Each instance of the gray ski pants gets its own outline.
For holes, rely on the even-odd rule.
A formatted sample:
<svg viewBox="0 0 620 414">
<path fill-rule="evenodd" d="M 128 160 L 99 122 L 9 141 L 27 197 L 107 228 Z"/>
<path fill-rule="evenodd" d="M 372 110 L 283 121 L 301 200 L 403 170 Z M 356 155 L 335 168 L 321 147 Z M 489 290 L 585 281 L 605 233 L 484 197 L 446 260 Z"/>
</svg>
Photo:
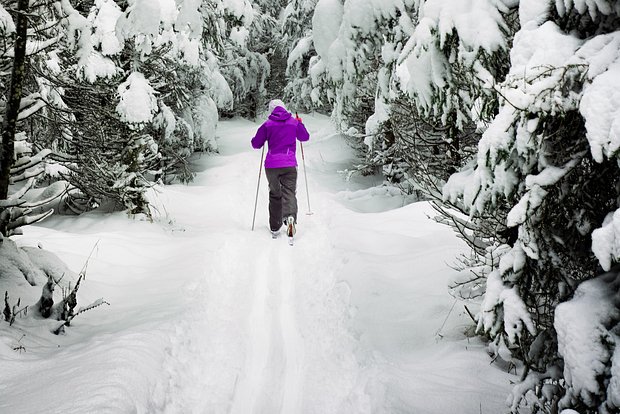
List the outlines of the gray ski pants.
<svg viewBox="0 0 620 414">
<path fill-rule="evenodd" d="M 298 209 L 296 197 L 297 167 L 286 167 L 284 168 L 266 168 L 265 171 L 269 185 L 269 221 L 271 231 L 278 231 L 283 224 L 283 220 L 289 216 L 293 216 L 296 222 Z"/>
</svg>

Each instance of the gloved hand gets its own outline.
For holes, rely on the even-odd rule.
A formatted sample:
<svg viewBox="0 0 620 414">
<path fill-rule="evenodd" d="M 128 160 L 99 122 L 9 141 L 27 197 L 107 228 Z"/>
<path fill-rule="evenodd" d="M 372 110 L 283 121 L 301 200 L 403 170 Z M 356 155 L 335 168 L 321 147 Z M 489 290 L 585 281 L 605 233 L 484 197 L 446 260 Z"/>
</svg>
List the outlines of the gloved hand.
<svg viewBox="0 0 620 414">
<path fill-rule="evenodd" d="M 302 122 L 302 120 L 296 112 L 295 115 L 295 119 L 299 121 L 301 124 Z"/>
</svg>

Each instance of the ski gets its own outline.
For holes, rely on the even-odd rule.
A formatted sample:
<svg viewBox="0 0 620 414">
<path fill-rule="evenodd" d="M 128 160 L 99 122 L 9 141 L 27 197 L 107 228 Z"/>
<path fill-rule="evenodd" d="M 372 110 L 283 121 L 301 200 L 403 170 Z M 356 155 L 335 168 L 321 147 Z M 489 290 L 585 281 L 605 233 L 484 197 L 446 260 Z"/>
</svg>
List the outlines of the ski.
<svg viewBox="0 0 620 414">
<path fill-rule="evenodd" d="M 294 244 L 294 239 L 291 235 L 289 238 L 288 236 L 288 244 L 291 246 L 295 245 Z"/>
</svg>

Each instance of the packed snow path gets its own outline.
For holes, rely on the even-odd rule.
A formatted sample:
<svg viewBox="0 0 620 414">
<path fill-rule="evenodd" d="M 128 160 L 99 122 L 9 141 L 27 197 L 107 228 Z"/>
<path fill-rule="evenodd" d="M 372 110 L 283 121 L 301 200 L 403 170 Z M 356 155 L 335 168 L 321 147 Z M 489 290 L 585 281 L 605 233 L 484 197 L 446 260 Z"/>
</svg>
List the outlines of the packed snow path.
<svg viewBox="0 0 620 414">
<path fill-rule="evenodd" d="M 267 185 L 263 174 L 254 233 L 250 231 L 260 156 L 248 143 L 259 124 L 239 120 L 223 122 L 219 128 L 220 153 L 196 159 L 197 178 L 190 186 L 170 185 L 153 194 L 158 217 L 155 223 L 128 219 L 123 213 L 92 213 L 79 218 L 59 217 L 28 230 L 20 244 L 39 244 L 56 253 L 74 269 L 81 269 L 95 242 L 98 247 L 89 261 L 88 276 L 78 299 L 83 303 L 103 296 L 111 305 L 79 316 L 64 336 L 55 337 L 42 330 L 39 337 L 20 340 L 28 351 L 22 354 L 9 350 L 21 337 L 17 330 L 0 353 L 0 413 L 231 413 L 235 414 L 358 413 L 505 413 L 504 401 L 514 377 L 490 362 L 480 342 L 463 334 L 471 322 L 461 306 L 448 295 L 447 285 L 456 272 L 449 267 L 456 255 L 467 250 L 449 230 L 426 218 L 433 212 L 425 202 L 406 205 L 402 196 L 367 177 L 347 181 L 337 171 L 350 167 L 352 152 L 324 118 L 306 115 L 304 119 L 312 136 L 305 148 L 313 216 L 304 214 L 308 211 L 301 165 L 298 181 L 299 223 L 295 246 L 289 246 L 284 235 L 273 241 L 267 227 Z"/>
</svg>

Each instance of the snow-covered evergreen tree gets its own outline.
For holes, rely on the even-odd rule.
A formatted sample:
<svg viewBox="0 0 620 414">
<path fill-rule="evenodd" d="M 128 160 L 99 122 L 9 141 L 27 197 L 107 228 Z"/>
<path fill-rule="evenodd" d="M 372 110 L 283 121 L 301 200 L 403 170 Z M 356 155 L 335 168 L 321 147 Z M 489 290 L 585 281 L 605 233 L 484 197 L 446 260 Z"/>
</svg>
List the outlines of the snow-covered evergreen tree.
<svg viewBox="0 0 620 414">
<path fill-rule="evenodd" d="M 477 142 L 476 126 L 488 121 L 497 110 L 497 94 L 491 85 L 502 80 L 508 70 L 508 52 L 510 41 L 517 27 L 514 2 L 490 1 L 464 2 L 457 7 L 446 1 L 432 0 L 422 2 L 412 1 L 364 2 L 352 0 L 320 0 L 312 15 L 312 28 L 303 25 L 307 2 L 291 2 L 287 11 L 290 20 L 298 24 L 296 43 L 289 56 L 289 73 L 293 76 L 287 88 L 316 106 L 323 105 L 333 106 L 335 118 L 342 130 L 357 138 L 355 143 L 366 156 L 366 165 L 381 167 L 386 178 L 396 182 L 409 179 L 419 182 L 430 174 L 443 179 L 466 162 L 472 143 Z M 440 167 L 435 170 L 413 171 L 422 160 Z"/>
<path fill-rule="evenodd" d="M 26 2 L 16 3 L 10 13 L 0 4 L 0 37 L 4 40 L 0 46 L 0 65 L 5 69 L 0 76 L 0 87 L 3 92 L 0 96 L 0 115 L 3 119 L 2 132 L 2 154 L 0 158 L 2 165 L 0 199 L 0 233 L 5 237 L 19 232 L 19 227 L 43 219 L 52 213 L 50 202 L 55 201 L 65 193 L 67 186 L 61 182 L 48 186 L 41 185 L 41 179 L 57 175 L 58 169 L 51 159 L 52 151 L 47 141 L 38 141 L 40 129 L 34 119 L 48 101 L 53 101 L 55 97 L 50 95 L 48 85 L 40 81 L 29 62 L 43 58 L 46 49 L 58 43 L 59 37 L 57 26 L 59 19 L 50 4 L 38 4 L 30 5 Z"/>
<path fill-rule="evenodd" d="M 63 24 L 57 26 L 67 33 L 47 49 L 45 55 L 35 63 L 38 82 L 45 86 L 48 99 L 44 118 L 39 122 L 42 139 L 68 156 L 63 157 L 72 172 L 65 175 L 82 193 L 73 195 L 75 199 L 86 198 L 86 207 L 111 198 L 132 211 L 148 212 L 145 191 L 156 180 L 168 177 L 191 178 L 191 174 L 185 167 L 185 161 L 194 151 L 216 149 L 215 134 L 219 108 L 229 107 L 233 96 L 220 72 L 218 63 L 212 51 L 220 47 L 222 42 L 218 27 L 210 25 L 216 18 L 220 6 L 193 0 L 178 2 L 163 0 L 154 2 L 97 0 L 72 7 L 70 2 L 56 2 L 51 9 Z"/>
<path fill-rule="evenodd" d="M 508 53 L 512 38 L 518 27 L 514 3 L 492 0 L 461 2 L 457 4 L 442 0 L 429 0 L 420 3 L 416 13 L 415 26 L 399 54 L 394 76 L 397 92 L 401 94 L 400 99 L 394 100 L 393 120 L 391 124 L 399 144 L 405 147 L 404 157 L 408 162 L 414 183 L 422 185 L 426 192 L 435 195 L 438 184 L 445 180 L 449 174 L 460 168 L 471 159 L 472 149 L 489 120 L 496 114 L 498 97 L 493 85 L 503 80 L 509 68 Z M 411 117 L 402 116 L 403 110 L 411 113 Z"/>
<path fill-rule="evenodd" d="M 277 31 L 275 18 L 270 14 L 274 12 L 266 6 L 271 2 L 262 2 L 258 3 L 245 0 L 239 2 L 231 1 L 224 1 L 220 20 L 225 31 L 223 49 L 220 57 L 222 74 L 231 87 L 233 98 L 232 104 L 224 114 L 229 116 L 238 115 L 254 118 L 263 108 L 261 107 L 266 98 L 265 83 L 266 79 L 269 75 L 270 67 L 267 56 L 276 48 L 279 39 L 273 36 Z"/>
<path fill-rule="evenodd" d="M 571 310 L 598 295 L 595 284 L 582 282 L 596 276 L 602 267 L 607 270 L 619 259 L 617 247 L 618 232 L 610 225 L 619 207 L 620 188 L 616 185 L 620 178 L 617 125 L 620 70 L 620 5 L 613 1 L 557 1 L 553 2 L 520 2 L 519 7 L 520 28 L 510 51 L 510 70 L 505 80 L 495 87 L 501 96 L 499 112 L 482 135 L 475 164 L 450 178 L 444 190 L 446 199 L 452 202 L 463 201 L 472 217 L 486 217 L 498 209 L 507 212 L 501 224 L 516 236 L 507 244 L 496 246 L 495 251 L 501 258 L 488 276 L 478 327 L 492 336 L 499 349 L 504 344 L 525 363 L 524 382 L 516 387 L 512 397 L 513 410 L 525 401 L 547 412 L 557 412 L 558 408 L 574 408 L 584 413 L 615 413 L 620 407 L 616 357 L 617 301 L 611 296 L 598 304 L 600 310 L 594 318 L 586 319 Z M 601 282 L 615 287 L 614 274 Z M 571 329 L 567 314 L 576 319 L 575 330 Z M 580 363 L 585 357 L 591 364 L 587 369 Z"/>
<path fill-rule="evenodd" d="M 287 47 L 286 75 L 287 81 L 284 92 L 285 99 L 298 109 L 311 110 L 317 108 L 332 108 L 328 101 L 327 97 L 321 94 L 321 89 L 313 85 L 312 79 L 309 75 L 309 69 L 318 59 L 312 36 L 312 18 L 318 0 L 292 0 L 287 5 L 282 16 L 282 31 L 287 40 Z"/>
</svg>

